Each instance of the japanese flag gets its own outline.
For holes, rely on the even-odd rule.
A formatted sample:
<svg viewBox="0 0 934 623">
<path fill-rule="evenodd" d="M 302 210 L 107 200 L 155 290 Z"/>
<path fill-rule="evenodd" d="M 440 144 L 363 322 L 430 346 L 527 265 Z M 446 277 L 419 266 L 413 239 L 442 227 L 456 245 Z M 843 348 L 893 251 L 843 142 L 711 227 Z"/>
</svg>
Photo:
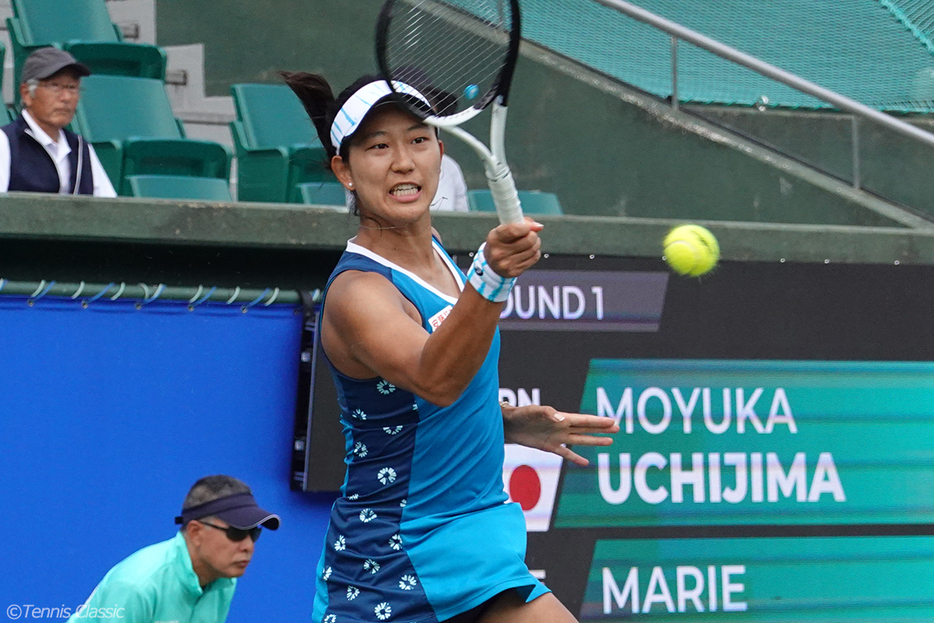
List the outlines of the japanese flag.
<svg viewBox="0 0 934 623">
<path fill-rule="evenodd" d="M 522 507 L 528 532 L 544 532 L 549 530 L 563 459 L 558 455 L 514 444 L 506 444 L 505 449 L 504 478 L 505 489 L 511 501 L 518 503 Z"/>
</svg>

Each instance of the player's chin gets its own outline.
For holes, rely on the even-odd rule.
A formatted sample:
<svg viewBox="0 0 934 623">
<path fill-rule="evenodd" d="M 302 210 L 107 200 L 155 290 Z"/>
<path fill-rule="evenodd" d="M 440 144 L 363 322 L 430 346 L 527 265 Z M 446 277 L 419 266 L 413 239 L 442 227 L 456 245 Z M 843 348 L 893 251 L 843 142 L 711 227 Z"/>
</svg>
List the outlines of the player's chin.
<svg viewBox="0 0 934 623">
<path fill-rule="evenodd" d="M 241 561 L 232 564 L 228 569 L 227 577 L 232 578 L 237 578 L 243 576 L 250 562 L 251 561 Z"/>
<path fill-rule="evenodd" d="M 393 197 L 389 198 L 388 205 L 386 206 L 387 214 L 396 217 L 408 218 L 413 217 L 420 216 L 424 213 L 430 211 L 431 199 L 424 193 L 419 193 L 418 198 L 399 201 Z"/>
</svg>

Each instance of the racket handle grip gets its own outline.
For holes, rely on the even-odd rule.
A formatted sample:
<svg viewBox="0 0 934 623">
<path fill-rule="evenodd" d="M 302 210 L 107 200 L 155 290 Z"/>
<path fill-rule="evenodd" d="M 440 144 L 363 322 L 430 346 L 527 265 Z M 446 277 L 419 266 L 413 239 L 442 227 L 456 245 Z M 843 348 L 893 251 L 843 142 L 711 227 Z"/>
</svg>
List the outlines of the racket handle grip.
<svg viewBox="0 0 934 623">
<path fill-rule="evenodd" d="M 503 224 L 523 222 L 524 218 L 513 177 L 508 167 L 503 167 L 496 171 L 487 170 L 487 179 L 499 220 Z"/>
</svg>

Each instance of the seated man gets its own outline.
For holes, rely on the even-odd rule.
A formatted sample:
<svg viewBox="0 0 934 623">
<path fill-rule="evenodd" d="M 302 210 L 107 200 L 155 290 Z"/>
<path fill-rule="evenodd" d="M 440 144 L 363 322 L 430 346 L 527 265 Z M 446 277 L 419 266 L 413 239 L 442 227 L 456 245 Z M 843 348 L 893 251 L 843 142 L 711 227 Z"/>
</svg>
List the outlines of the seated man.
<svg viewBox="0 0 934 623">
<path fill-rule="evenodd" d="M 21 76 L 20 93 L 24 110 L 15 121 L 3 127 L 0 133 L 0 192 L 14 191 L 93 195 L 103 197 L 115 197 L 116 193 L 93 148 L 82 137 L 64 129 L 72 121 L 79 101 L 81 77 L 90 75 L 90 70 L 67 52 L 50 46 L 34 51 L 25 61 Z"/>
<path fill-rule="evenodd" d="M 469 210 L 467 198 L 467 186 L 461 168 L 455 160 L 446 154 L 443 154 L 442 159 L 438 190 L 430 206 L 430 211 L 434 212 L 441 211 L 467 212 Z"/>
<path fill-rule="evenodd" d="M 69 618 L 69 623 L 101 622 L 152 623 L 159 621 L 196 621 L 200 623 L 223 623 L 227 616 L 238 577 L 243 575 L 250 561 L 262 526 L 275 531 L 280 524 L 279 517 L 260 508 L 247 485 L 232 476 L 218 475 L 201 478 L 191 488 L 184 501 L 181 514 L 175 521 L 183 526 L 174 538 L 143 548 L 116 565 L 106 574 L 85 603 Z"/>
</svg>

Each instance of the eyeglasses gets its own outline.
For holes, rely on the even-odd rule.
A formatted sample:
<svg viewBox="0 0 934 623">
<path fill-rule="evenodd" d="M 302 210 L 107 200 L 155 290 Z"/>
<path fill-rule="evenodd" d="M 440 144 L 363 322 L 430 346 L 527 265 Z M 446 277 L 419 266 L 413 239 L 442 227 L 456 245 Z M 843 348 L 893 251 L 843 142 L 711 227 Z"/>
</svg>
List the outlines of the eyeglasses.
<svg viewBox="0 0 934 623">
<path fill-rule="evenodd" d="M 229 540 L 236 542 L 242 541 L 249 535 L 254 543 L 259 539 L 262 528 L 258 526 L 245 530 L 231 526 L 223 527 L 219 526 L 200 520 L 195 520 L 199 523 L 224 532 Z"/>
<path fill-rule="evenodd" d="M 65 84 L 57 83 L 39 83 L 39 87 L 47 89 L 57 96 L 64 92 L 70 95 L 78 94 L 80 89 L 80 84 L 74 83 Z"/>
</svg>

